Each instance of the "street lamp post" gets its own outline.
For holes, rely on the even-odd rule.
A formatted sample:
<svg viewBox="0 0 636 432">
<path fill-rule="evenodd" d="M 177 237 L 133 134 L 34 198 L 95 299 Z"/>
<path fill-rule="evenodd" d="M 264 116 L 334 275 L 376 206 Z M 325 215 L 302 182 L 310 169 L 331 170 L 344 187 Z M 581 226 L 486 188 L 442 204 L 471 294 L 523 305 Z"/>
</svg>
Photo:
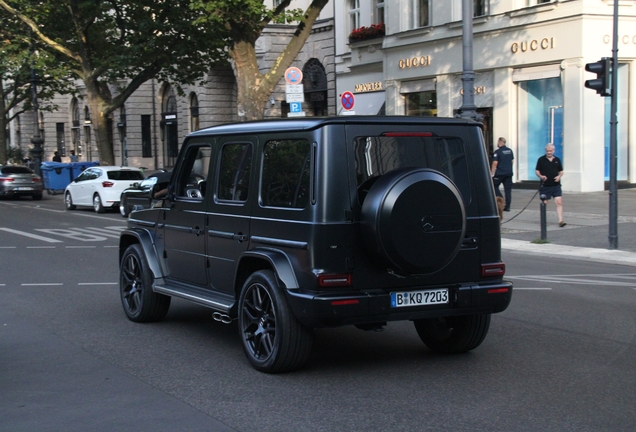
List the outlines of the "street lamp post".
<svg viewBox="0 0 636 432">
<path fill-rule="evenodd" d="M 31 67 L 31 84 L 34 127 L 34 133 L 31 142 L 34 146 L 29 150 L 34 163 L 34 170 L 38 176 L 42 176 L 41 170 L 42 156 L 44 152 L 43 147 L 44 139 L 40 136 L 39 119 L 39 110 L 37 98 L 37 76 L 35 68 Z"/>
<path fill-rule="evenodd" d="M 126 130 L 126 114 L 124 113 L 122 107 L 122 111 L 120 115 L 120 121 L 117 125 L 120 137 L 121 145 L 121 161 L 122 166 L 128 166 L 127 157 L 127 153 Z"/>
</svg>

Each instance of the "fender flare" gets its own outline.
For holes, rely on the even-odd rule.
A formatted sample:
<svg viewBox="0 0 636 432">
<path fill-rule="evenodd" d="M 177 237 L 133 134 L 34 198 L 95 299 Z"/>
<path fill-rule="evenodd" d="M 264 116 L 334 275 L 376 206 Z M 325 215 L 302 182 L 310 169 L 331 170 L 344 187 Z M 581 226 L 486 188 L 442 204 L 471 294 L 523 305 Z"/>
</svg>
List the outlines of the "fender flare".
<svg viewBox="0 0 636 432">
<path fill-rule="evenodd" d="M 276 275 L 282 282 L 287 290 L 299 289 L 299 285 L 292 265 L 287 255 L 283 252 L 277 249 L 267 248 L 259 248 L 247 251 L 242 254 L 238 267 L 240 268 L 243 261 L 247 258 L 254 258 L 267 261 L 272 267 Z"/>
<path fill-rule="evenodd" d="M 159 258 L 152 237 L 148 231 L 141 229 L 126 229 L 120 233 L 119 254 L 119 262 L 121 262 L 122 257 L 126 248 L 131 244 L 138 243 L 142 248 L 147 262 L 154 278 L 157 279 L 164 277 Z"/>
</svg>

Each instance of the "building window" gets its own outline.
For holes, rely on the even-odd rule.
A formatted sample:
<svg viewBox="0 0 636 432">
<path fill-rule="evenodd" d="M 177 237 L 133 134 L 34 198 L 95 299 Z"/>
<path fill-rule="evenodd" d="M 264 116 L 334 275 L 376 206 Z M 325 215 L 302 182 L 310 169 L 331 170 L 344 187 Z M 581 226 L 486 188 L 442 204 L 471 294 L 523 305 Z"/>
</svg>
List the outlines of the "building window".
<svg viewBox="0 0 636 432">
<path fill-rule="evenodd" d="M 146 158 L 148 157 L 152 157 L 151 132 L 151 115 L 141 115 L 141 127 L 142 149 L 142 157 Z"/>
<path fill-rule="evenodd" d="M 384 0 L 376 0 L 375 3 L 375 10 L 374 23 L 377 24 L 385 23 L 385 13 L 384 15 L 385 8 L 385 4 Z"/>
<path fill-rule="evenodd" d="M 196 131 L 200 128 L 199 119 L 199 109 L 198 98 L 196 94 L 192 93 L 190 97 L 190 132 Z"/>
<path fill-rule="evenodd" d="M 437 117 L 437 110 L 436 91 L 424 91 L 426 92 L 411 93 L 405 94 L 406 102 L 406 116 L 424 116 L 428 117 L 432 116 Z"/>
<path fill-rule="evenodd" d="M 60 156 L 65 156 L 65 138 L 64 123 L 56 123 L 56 128 L 57 148 L 58 153 L 59 151 Z"/>
<path fill-rule="evenodd" d="M 426 27 L 430 25 L 430 10 L 429 0 L 411 0 L 412 20 L 412 28 Z"/>
<path fill-rule="evenodd" d="M 349 33 L 355 29 L 360 28 L 360 0 L 349 0 L 349 21 L 350 29 Z"/>
<path fill-rule="evenodd" d="M 473 10 L 473 16 L 476 17 L 488 15 L 488 11 L 489 1 L 487 0 L 473 0 L 474 9 Z"/>
</svg>

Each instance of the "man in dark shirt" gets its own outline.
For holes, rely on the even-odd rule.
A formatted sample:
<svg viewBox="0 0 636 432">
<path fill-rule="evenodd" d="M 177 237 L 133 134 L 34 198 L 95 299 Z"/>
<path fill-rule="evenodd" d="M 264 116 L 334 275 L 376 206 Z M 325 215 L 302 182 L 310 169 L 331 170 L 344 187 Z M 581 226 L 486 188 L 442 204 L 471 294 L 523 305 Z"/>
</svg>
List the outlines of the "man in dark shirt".
<svg viewBox="0 0 636 432">
<path fill-rule="evenodd" d="M 58 151 L 55 151 L 53 156 L 52 161 L 57 162 L 61 162 L 61 156 L 60 156 Z"/>
<path fill-rule="evenodd" d="M 498 140 L 498 148 L 493 154 L 493 161 L 491 167 L 491 172 L 495 189 L 496 195 L 502 197 L 499 187 L 502 183 L 503 184 L 505 196 L 505 204 L 504 211 L 510 211 L 513 168 L 514 155 L 512 150 L 506 146 L 506 139 L 501 136 Z"/>
<path fill-rule="evenodd" d="M 559 158 L 554 155 L 555 148 L 553 144 L 549 143 L 545 148 L 546 154 L 538 159 L 535 170 L 536 175 L 542 180 L 540 191 L 541 198 L 546 205 L 550 197 L 554 197 L 560 227 L 564 227 L 566 224 L 563 220 L 562 189 L 560 181 L 563 175 L 563 167 Z"/>
</svg>

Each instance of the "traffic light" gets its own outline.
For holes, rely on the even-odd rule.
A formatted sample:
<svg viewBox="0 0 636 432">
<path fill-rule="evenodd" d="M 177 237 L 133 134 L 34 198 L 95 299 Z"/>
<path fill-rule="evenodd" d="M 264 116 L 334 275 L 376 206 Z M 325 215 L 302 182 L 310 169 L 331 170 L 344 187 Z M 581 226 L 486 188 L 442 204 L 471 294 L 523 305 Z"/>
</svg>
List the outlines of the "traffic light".
<svg viewBox="0 0 636 432">
<path fill-rule="evenodd" d="M 603 57 L 599 62 L 585 64 L 585 70 L 596 74 L 598 78 L 585 81 L 585 87 L 592 89 L 602 96 L 611 96 L 611 81 L 610 83 L 612 58 Z"/>
</svg>

